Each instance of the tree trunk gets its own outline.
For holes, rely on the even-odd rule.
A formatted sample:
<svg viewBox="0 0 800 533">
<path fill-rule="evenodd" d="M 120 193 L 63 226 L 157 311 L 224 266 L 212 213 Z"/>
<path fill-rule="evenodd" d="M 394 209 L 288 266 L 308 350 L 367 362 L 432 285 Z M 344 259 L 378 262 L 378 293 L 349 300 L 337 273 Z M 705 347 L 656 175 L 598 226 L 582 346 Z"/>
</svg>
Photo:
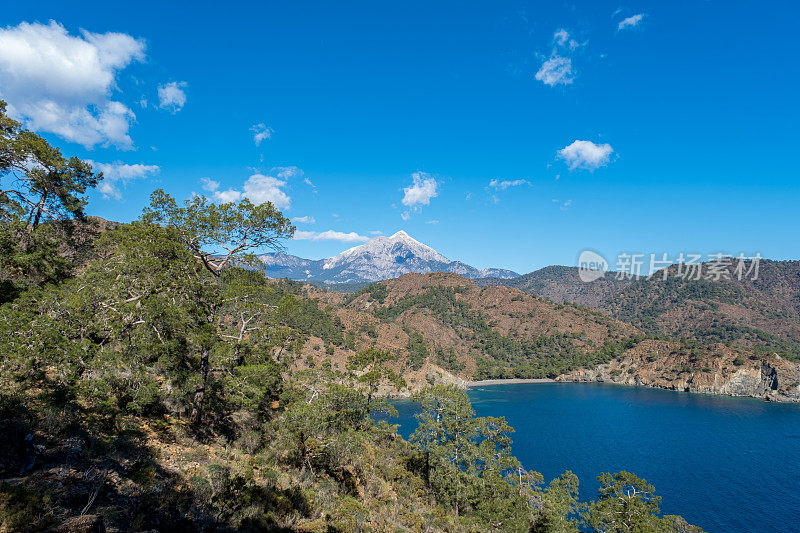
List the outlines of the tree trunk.
<svg viewBox="0 0 800 533">
<path fill-rule="evenodd" d="M 301 475 L 305 472 L 307 461 L 307 448 L 305 442 L 305 435 L 301 431 L 300 437 L 300 441 L 301 469 L 300 473 Z"/>
<path fill-rule="evenodd" d="M 199 426 L 202 420 L 202 405 L 204 397 L 205 389 L 205 385 L 200 385 L 202 386 L 198 386 L 193 396 L 192 403 L 192 410 L 190 416 L 190 423 L 194 426 Z"/>
<path fill-rule="evenodd" d="M 458 517 L 459 515 L 459 490 L 458 467 L 459 469 L 458 460 L 458 448 L 456 448 L 455 455 L 455 466 L 456 468 L 454 484 L 455 494 L 455 516 Z M 459 436 L 456 434 L 456 438 Z"/>
<path fill-rule="evenodd" d="M 203 349 L 201 357 L 201 366 L 200 370 L 201 374 L 201 382 L 196 389 L 192 401 L 192 410 L 190 416 L 190 421 L 192 425 L 196 426 L 200 424 L 202 420 L 202 411 L 204 398 L 209 370 L 209 353 L 207 349 Z"/>
<path fill-rule="evenodd" d="M 430 488 L 430 451 L 426 449 L 425 462 L 425 479 L 426 487 Z"/>
<path fill-rule="evenodd" d="M 38 227 L 43 211 L 44 207 L 43 207 L 47 197 L 47 193 L 45 192 L 38 203 L 36 209 L 36 214 L 32 226 L 32 230 L 34 230 Z"/>
</svg>

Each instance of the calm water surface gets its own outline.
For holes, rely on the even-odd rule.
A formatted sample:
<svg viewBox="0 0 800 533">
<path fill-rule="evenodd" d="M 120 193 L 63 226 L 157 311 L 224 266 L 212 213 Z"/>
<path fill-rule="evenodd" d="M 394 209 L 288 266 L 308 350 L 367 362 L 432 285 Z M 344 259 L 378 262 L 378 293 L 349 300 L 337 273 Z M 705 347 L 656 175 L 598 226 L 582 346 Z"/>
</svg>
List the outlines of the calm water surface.
<svg viewBox="0 0 800 533">
<path fill-rule="evenodd" d="M 675 392 L 646 388 L 596 384 L 547 383 L 495 385 L 470 390 L 469 395 L 478 416 L 504 416 L 516 430 L 513 447 L 515 454 L 527 468 L 540 471 L 548 482 L 569 468 L 580 477 L 582 500 L 594 499 L 598 485 L 595 477 L 602 472 L 631 471 L 655 485 L 657 493 L 663 497 L 662 510 L 665 514 L 679 514 L 710 532 L 800 532 L 800 405 L 774 404 L 757 400 Z M 406 437 L 416 428 L 415 405 L 409 401 L 398 401 L 400 431 Z"/>
</svg>

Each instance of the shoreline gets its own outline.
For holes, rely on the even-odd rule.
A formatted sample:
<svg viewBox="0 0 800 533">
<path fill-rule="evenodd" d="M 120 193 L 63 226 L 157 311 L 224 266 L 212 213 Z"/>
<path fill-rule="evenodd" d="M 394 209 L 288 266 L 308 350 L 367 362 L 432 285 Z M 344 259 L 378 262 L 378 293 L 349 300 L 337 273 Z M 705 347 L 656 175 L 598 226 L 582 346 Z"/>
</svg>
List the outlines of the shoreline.
<svg viewBox="0 0 800 533">
<path fill-rule="evenodd" d="M 598 384 L 628 387 L 640 387 L 671 392 L 739 399 L 750 399 L 768 403 L 791 405 L 800 405 L 800 401 L 796 398 L 781 394 L 774 395 L 768 394 L 761 395 L 749 394 L 739 394 L 725 393 L 717 391 L 697 388 L 670 386 L 658 384 L 638 383 L 629 383 L 610 380 L 588 379 L 560 379 L 556 381 L 560 383 L 593 384 Z"/>
<path fill-rule="evenodd" d="M 547 383 L 573 383 L 577 384 L 586 383 L 591 383 L 629 387 L 639 387 L 674 392 L 733 398 L 758 400 L 764 402 L 783 404 L 800 404 L 799 400 L 783 395 L 765 395 L 761 396 L 753 395 L 724 393 L 707 390 L 661 386 L 655 384 L 618 382 L 610 380 L 553 379 L 547 378 L 509 378 L 505 379 L 495 379 L 466 382 L 464 388 L 473 388 L 483 386 L 514 384 Z"/>
<path fill-rule="evenodd" d="M 513 378 L 470 381 L 461 380 L 457 385 L 462 388 L 467 389 L 485 386 L 520 384 L 553 383 L 592 384 L 599 384 L 632 388 L 637 387 L 673 392 L 742 399 L 749 399 L 772 403 L 800 405 L 800 401 L 795 398 L 788 397 L 784 395 L 769 395 L 759 396 L 755 395 L 723 393 L 716 391 L 665 386 L 656 384 L 638 383 L 628 383 L 609 380 L 585 379 L 564 379 L 564 375 L 556 379 L 544 378 Z M 408 400 L 412 393 L 409 389 L 401 392 L 393 392 L 381 395 L 391 400 Z"/>
<path fill-rule="evenodd" d="M 475 387 L 492 385 L 515 384 L 542 383 L 556 383 L 556 379 L 544 378 L 506 378 L 504 379 L 494 379 L 471 381 L 465 383 L 465 387 L 470 388 Z"/>
</svg>

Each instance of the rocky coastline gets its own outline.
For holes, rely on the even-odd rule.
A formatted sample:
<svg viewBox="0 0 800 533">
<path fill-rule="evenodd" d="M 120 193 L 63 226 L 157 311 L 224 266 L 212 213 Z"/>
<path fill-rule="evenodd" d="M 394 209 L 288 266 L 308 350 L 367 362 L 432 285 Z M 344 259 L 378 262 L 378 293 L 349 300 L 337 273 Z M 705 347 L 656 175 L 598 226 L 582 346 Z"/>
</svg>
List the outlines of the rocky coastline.
<svg viewBox="0 0 800 533">
<path fill-rule="evenodd" d="M 774 354 L 760 358 L 744 358 L 734 350 L 724 345 L 716 345 L 708 356 L 675 352 L 676 345 L 655 341 L 645 341 L 619 358 L 593 368 L 581 368 L 559 376 L 556 380 L 560 382 L 595 382 L 654 387 L 662 389 L 739 397 L 749 397 L 778 402 L 800 402 L 800 365 Z"/>
</svg>

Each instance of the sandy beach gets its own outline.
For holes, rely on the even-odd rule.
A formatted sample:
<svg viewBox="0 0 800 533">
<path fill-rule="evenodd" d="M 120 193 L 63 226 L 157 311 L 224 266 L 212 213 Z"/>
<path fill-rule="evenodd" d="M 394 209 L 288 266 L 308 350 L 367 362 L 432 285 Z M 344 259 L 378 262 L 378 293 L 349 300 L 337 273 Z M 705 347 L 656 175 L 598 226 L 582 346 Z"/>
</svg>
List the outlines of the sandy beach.
<svg viewBox="0 0 800 533">
<path fill-rule="evenodd" d="M 545 378 L 532 378 L 528 379 L 512 378 L 507 379 L 494 379 L 474 381 L 465 383 L 468 388 L 481 386 L 505 384 L 543 383 L 554 383 L 555 379 Z"/>
</svg>

